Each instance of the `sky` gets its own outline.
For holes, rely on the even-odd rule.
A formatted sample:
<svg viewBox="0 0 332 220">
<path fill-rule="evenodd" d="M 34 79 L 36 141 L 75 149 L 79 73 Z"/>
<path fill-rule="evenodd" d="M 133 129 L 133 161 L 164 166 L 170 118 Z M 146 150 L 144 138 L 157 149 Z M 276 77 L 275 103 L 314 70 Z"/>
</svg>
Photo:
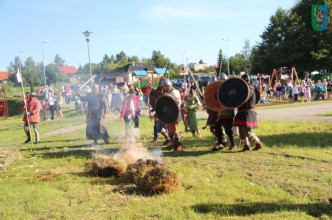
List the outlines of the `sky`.
<svg viewBox="0 0 332 220">
<path fill-rule="evenodd" d="M 2 31 L 0 38 L 0 70 L 4 71 L 17 56 L 24 61 L 31 56 L 37 64 L 44 60 L 46 65 L 53 62 L 56 54 L 65 60 L 66 65 L 78 67 L 89 63 L 88 46 L 83 33 L 87 30 L 91 32 L 89 47 L 91 63 L 100 63 L 105 55 L 115 55 L 123 51 L 129 56 L 137 56 L 141 58 L 151 58 L 153 50 L 159 51 L 172 62 L 177 64 L 198 63 L 201 59 L 210 66 L 217 63 L 219 48 L 227 58 L 240 52 L 243 48 L 245 40 L 249 40 L 252 46 L 262 41 L 260 36 L 269 24 L 271 17 L 279 7 L 288 10 L 296 4 L 297 0 L 240 0 L 236 1 L 222 0 L 129 0 L 125 1 L 111 0 L 0 0 L 0 27 Z M 46 39 L 47 43 L 43 43 Z"/>
</svg>

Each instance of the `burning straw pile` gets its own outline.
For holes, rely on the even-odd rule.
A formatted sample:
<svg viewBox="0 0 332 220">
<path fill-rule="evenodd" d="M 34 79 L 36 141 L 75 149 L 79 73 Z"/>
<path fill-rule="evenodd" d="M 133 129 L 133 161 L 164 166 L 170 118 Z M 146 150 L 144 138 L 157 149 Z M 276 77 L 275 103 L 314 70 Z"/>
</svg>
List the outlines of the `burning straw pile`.
<svg viewBox="0 0 332 220">
<path fill-rule="evenodd" d="M 119 150 L 115 155 L 106 155 L 98 153 L 94 153 L 92 162 L 88 166 L 90 173 L 98 176 L 107 177 L 115 176 L 121 178 L 129 183 L 133 183 L 142 191 L 148 193 L 153 193 L 157 194 L 162 193 L 172 193 L 179 189 L 181 185 L 175 172 L 170 171 L 168 167 L 160 162 L 161 161 L 160 156 L 158 156 L 153 152 L 149 152 L 144 148 L 137 145 L 135 141 L 130 142 L 126 142 L 124 147 Z"/>
<path fill-rule="evenodd" d="M 175 172 L 170 171 L 166 165 L 158 163 L 157 161 L 149 160 L 145 161 L 141 159 L 134 164 L 128 165 L 126 179 L 130 182 L 134 183 L 139 189 L 145 192 L 158 194 L 161 193 L 170 193 L 174 192 L 180 188 L 180 183 L 177 176 Z"/>
<path fill-rule="evenodd" d="M 118 160 L 116 160 L 111 156 L 96 153 L 94 154 L 93 155 L 93 159 L 91 163 L 86 165 L 88 166 L 86 167 L 90 170 L 89 172 L 94 175 L 104 177 L 109 177 L 113 176 L 120 177 L 124 175 L 126 171 L 126 164 Z"/>
</svg>

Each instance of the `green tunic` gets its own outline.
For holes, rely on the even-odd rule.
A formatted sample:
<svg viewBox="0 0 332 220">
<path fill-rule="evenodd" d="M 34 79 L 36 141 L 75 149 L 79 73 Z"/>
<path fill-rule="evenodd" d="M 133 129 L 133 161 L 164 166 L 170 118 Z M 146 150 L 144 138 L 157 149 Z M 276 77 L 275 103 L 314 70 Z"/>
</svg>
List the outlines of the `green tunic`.
<svg viewBox="0 0 332 220">
<path fill-rule="evenodd" d="M 201 103 L 198 97 L 196 96 L 195 96 L 191 98 L 188 96 L 186 96 L 185 99 L 186 110 L 187 116 L 187 124 L 189 128 L 190 131 L 197 131 L 198 129 L 198 121 L 197 123 L 196 113 L 197 107 L 201 106 Z"/>
</svg>

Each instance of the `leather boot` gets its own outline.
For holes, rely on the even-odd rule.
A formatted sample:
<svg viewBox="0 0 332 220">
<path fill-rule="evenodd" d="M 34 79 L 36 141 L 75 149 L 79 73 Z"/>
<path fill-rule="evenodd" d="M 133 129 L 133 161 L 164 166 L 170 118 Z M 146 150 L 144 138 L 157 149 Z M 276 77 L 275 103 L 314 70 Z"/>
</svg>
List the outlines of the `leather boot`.
<svg viewBox="0 0 332 220">
<path fill-rule="evenodd" d="M 263 143 L 259 141 L 260 142 L 256 142 L 255 144 L 255 148 L 252 150 L 259 150 L 263 147 Z"/>
<path fill-rule="evenodd" d="M 169 145 L 165 147 L 161 148 L 164 150 L 170 151 L 171 150 L 174 148 L 174 137 L 173 137 L 169 139 Z"/>
<path fill-rule="evenodd" d="M 179 134 L 176 134 L 174 137 L 174 141 L 173 150 L 176 151 L 181 151 L 182 149 L 182 147 L 181 138 Z"/>
<path fill-rule="evenodd" d="M 243 144 L 243 148 L 242 151 L 249 151 L 250 149 L 250 143 L 248 138 L 243 139 L 241 140 L 241 144 Z"/>
<path fill-rule="evenodd" d="M 252 132 L 249 137 L 251 141 L 255 142 L 255 148 L 252 150 L 258 150 L 262 148 L 263 146 L 262 142 L 261 142 L 257 136 L 258 135 L 256 135 Z"/>
<path fill-rule="evenodd" d="M 170 143 L 171 142 L 170 138 L 166 132 L 161 132 L 161 133 L 166 140 L 164 141 L 162 145 L 166 145 Z"/>
<path fill-rule="evenodd" d="M 232 150 L 237 147 L 234 141 L 234 139 L 232 139 L 231 140 L 230 139 L 231 145 L 228 149 L 228 150 Z"/>
</svg>

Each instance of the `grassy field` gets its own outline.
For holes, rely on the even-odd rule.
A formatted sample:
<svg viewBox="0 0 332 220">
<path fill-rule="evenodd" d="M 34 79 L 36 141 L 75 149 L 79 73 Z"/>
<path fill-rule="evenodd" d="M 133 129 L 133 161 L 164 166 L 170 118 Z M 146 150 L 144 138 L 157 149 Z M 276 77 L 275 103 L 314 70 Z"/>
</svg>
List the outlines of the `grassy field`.
<svg viewBox="0 0 332 220">
<path fill-rule="evenodd" d="M 26 138 L 20 116 L 0 121 L 0 160 L 2 151 L 10 149 L 21 154 L 22 159 L 0 165 L 0 219 L 332 219 L 332 125 L 327 123 L 308 123 L 260 121 L 260 128 L 255 131 L 266 146 L 260 151 L 240 152 L 240 148 L 233 151 L 211 152 L 214 141 L 208 130 L 203 130 L 203 139 L 197 139 L 183 132 L 184 152 L 163 152 L 163 162 L 176 172 L 182 185 L 180 190 L 172 194 L 148 195 L 114 177 L 110 178 L 95 177 L 88 174 L 85 166 L 91 159 L 91 153 L 95 151 L 90 145 L 91 141 L 85 140 L 85 116 L 76 116 L 72 110 L 64 108 L 65 118 L 61 123 L 56 121 L 40 123 L 41 143 L 37 145 L 29 144 L 22 144 Z M 124 129 L 124 123 L 118 120 L 105 123 L 112 137 L 110 145 L 100 144 L 95 149 L 110 153 L 116 152 L 120 147 L 118 138 Z M 159 148 L 163 140 L 159 139 L 158 144 L 151 144 L 153 122 L 146 117 L 141 117 L 141 143 L 151 150 Z M 180 131 L 185 130 L 181 124 Z M 206 122 L 200 121 L 201 126 Z"/>
</svg>

